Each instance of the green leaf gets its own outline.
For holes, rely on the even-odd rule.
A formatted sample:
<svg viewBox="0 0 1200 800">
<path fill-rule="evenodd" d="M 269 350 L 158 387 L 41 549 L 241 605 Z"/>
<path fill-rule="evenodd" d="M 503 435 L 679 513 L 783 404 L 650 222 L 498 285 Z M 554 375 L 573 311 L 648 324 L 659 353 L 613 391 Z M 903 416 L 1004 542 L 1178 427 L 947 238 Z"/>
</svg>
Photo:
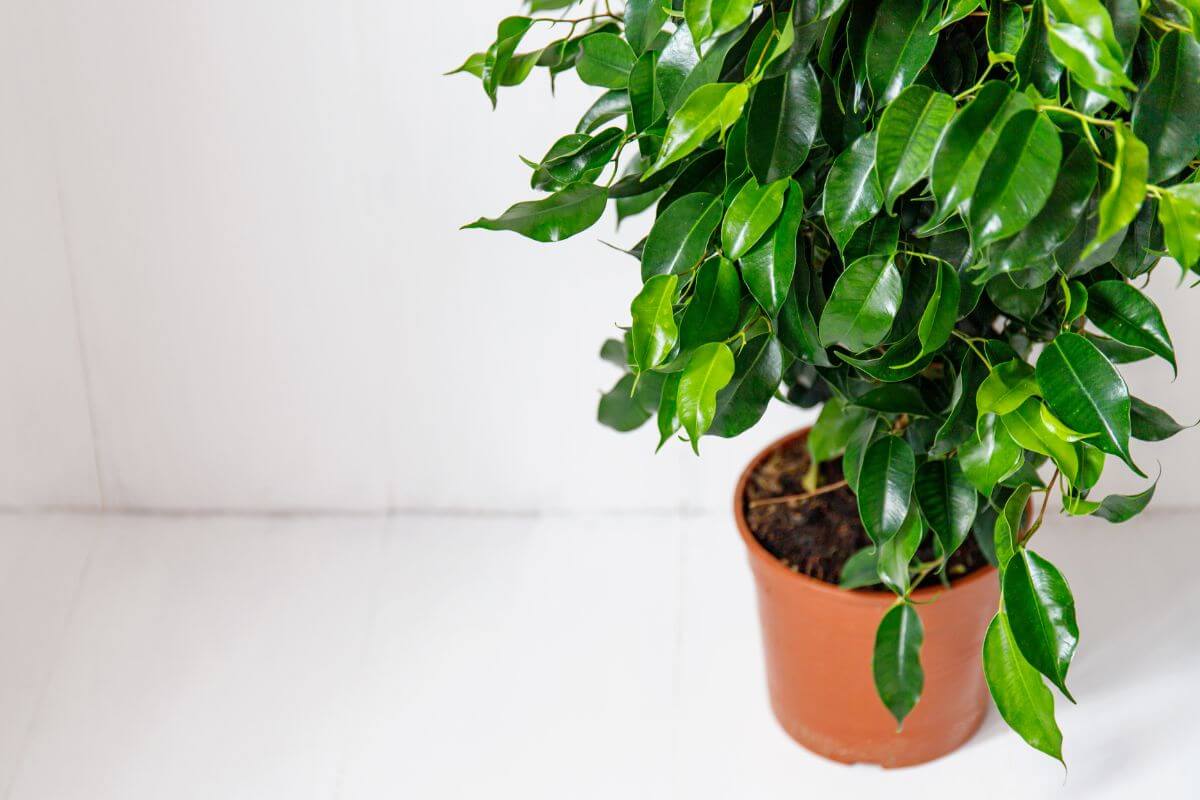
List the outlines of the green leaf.
<svg viewBox="0 0 1200 800">
<path fill-rule="evenodd" d="M 1041 403 L 1035 398 L 1028 398 L 1018 409 L 1000 418 L 1012 437 L 1025 449 L 1051 457 L 1065 476 L 1073 483 L 1078 480 L 1080 473 L 1079 455 L 1074 445 L 1062 439 L 1049 429 L 1040 411 Z"/>
<path fill-rule="evenodd" d="M 882 203 L 882 194 L 875 171 L 875 133 L 870 133 L 861 137 L 835 159 L 826 181 L 824 192 L 824 212 L 826 224 L 839 250 L 844 249 L 854 232 L 880 210 Z"/>
<path fill-rule="evenodd" d="M 754 247 L 741 258 L 742 276 L 751 294 L 763 309 L 772 317 L 776 316 L 783 305 L 791 288 L 798 258 L 797 237 L 804 214 L 804 199 L 801 187 L 794 181 L 789 181 L 783 210 L 779 218 Z"/>
<path fill-rule="evenodd" d="M 667 374 L 663 387 L 657 417 L 657 426 L 660 436 L 656 451 L 660 450 L 671 437 L 680 429 L 681 423 L 678 413 L 678 399 L 680 382 L 682 375 L 682 371 Z"/>
<path fill-rule="evenodd" d="M 1090 333 L 1085 333 L 1085 337 L 1090 341 L 1114 364 L 1134 363 L 1153 357 L 1153 354 L 1146 350 L 1129 346 L 1109 338 Z"/>
<path fill-rule="evenodd" d="M 669 16 L 660 0 L 627 0 L 624 12 L 625 37 L 636 54 L 642 54 L 651 46 L 658 37 Z"/>
<path fill-rule="evenodd" d="M 998 140 L 1002 129 L 1010 117 L 1018 111 L 1031 108 L 1031 102 L 1024 94 L 1014 94 L 1007 85 L 999 81 L 988 81 L 979 91 L 975 98 L 957 114 L 945 132 L 934 156 L 931 177 L 931 188 L 939 209 L 925 229 L 931 230 L 968 202 L 976 190 L 982 170 Z"/>
<path fill-rule="evenodd" d="M 848 0 L 797 0 L 794 4 L 794 18 L 797 26 L 804 26 L 831 17 L 843 8 Z"/>
<path fill-rule="evenodd" d="M 924 636 L 922 623 L 914 607 L 907 603 L 898 603 L 886 613 L 877 631 L 874 650 L 873 671 L 876 689 L 884 704 L 896 719 L 898 730 L 919 699 L 924 685 L 924 675 L 920 662 L 920 650 Z"/>
<path fill-rule="evenodd" d="M 1136 86 L 1124 73 L 1124 54 L 1116 38 L 1110 14 L 1098 0 L 1045 0 L 1049 15 L 1047 34 L 1051 51 L 1081 85 L 1114 101 L 1123 108 L 1128 108 L 1128 102 L 1121 88 L 1136 90 Z"/>
<path fill-rule="evenodd" d="M 856 406 L 847 406 L 840 398 L 833 396 L 825 403 L 807 438 L 807 446 L 812 460 L 817 463 L 823 463 L 843 454 L 851 438 L 871 413 Z"/>
<path fill-rule="evenodd" d="M 740 350 L 735 360 L 735 374 L 717 396 L 717 412 L 708 433 L 725 438 L 732 438 L 752 428 L 762 417 L 779 387 L 783 369 L 783 356 L 777 339 L 769 334 L 753 338 Z"/>
<path fill-rule="evenodd" d="M 1194 122 L 1200 118 L 1200 44 L 1195 37 L 1173 30 L 1163 38 L 1160 44 L 1157 71 L 1136 98 L 1132 114 L 1132 129 L 1137 138 L 1147 145 L 1149 160 L 1147 179 L 1156 183 L 1172 177 L 1185 168 L 1200 152 L 1200 126 Z"/>
<path fill-rule="evenodd" d="M 722 223 L 721 236 L 722 247 L 726 256 L 731 259 L 738 259 L 752 248 L 780 216 L 790 181 L 783 180 L 763 186 L 751 177 L 742 187 L 729 206 Z"/>
<path fill-rule="evenodd" d="M 1174 186 L 1162 191 L 1159 203 L 1159 219 L 1163 226 L 1165 243 L 1169 252 L 1185 270 L 1195 268 L 1200 261 L 1200 184 L 1191 183 Z"/>
<path fill-rule="evenodd" d="M 1074 430 L 1087 434 L 1098 434 L 1093 441 L 1098 449 L 1121 458 L 1139 475 L 1145 475 L 1133 462 L 1129 449 L 1130 427 L 1130 398 L 1126 384 L 1114 367 L 1092 343 L 1078 334 L 1062 333 L 1046 346 L 1037 362 L 1036 376 L 1046 402 L 1055 415 Z"/>
<path fill-rule="evenodd" d="M 741 287 L 736 268 L 728 259 L 718 257 L 707 260 L 700 268 L 697 274 L 694 291 L 684 311 L 680 326 L 679 340 L 681 348 L 686 351 L 708 342 L 723 341 L 734 333 L 738 324 Z"/>
<path fill-rule="evenodd" d="M 1028 663 L 1048 678 L 1073 702 L 1065 683 L 1067 673 L 1078 642 L 1079 632 L 1075 617 L 1074 600 L 1066 580 L 1052 564 L 1032 551 L 1020 547 L 1008 563 L 1003 576 L 1003 602 L 1017 646 Z"/>
<path fill-rule="evenodd" d="M 569 134 L 559 139 L 547 153 L 534 171 L 531 180 L 531 188 L 549 191 L 558 190 L 578 182 L 591 183 L 600 175 L 604 168 L 612 159 L 624 136 L 624 132 L 615 127 L 606 129 L 593 136 L 585 134 Z"/>
<path fill-rule="evenodd" d="M 903 289 L 901 277 L 891 256 L 867 256 L 849 265 L 838 279 L 821 316 L 819 326 L 820 339 L 823 345 L 841 344 L 853 352 L 861 352 L 879 343 L 888 333 L 899 308 Z"/>
<path fill-rule="evenodd" d="M 1146 146 L 1135 137 L 1122 122 L 1113 127 L 1116 156 L 1108 185 L 1100 201 L 1099 210 L 1099 225 L 1094 237 L 1082 254 L 1083 259 L 1095 252 L 1136 218 L 1145 197 L 1148 165 L 1148 152 Z"/>
<path fill-rule="evenodd" d="M 1177 365 L 1173 345 L 1159 310 L 1153 302 L 1135 287 L 1121 280 L 1109 280 L 1095 283 L 1088 287 L 1087 317 L 1103 332 L 1121 343 L 1151 351 L 1166 360 L 1177 373 Z"/>
<path fill-rule="evenodd" d="M 994 367 L 979 388 L 976 398 L 977 411 L 980 417 L 989 413 L 1002 415 L 1010 413 L 1022 405 L 1028 398 L 1039 394 L 1040 390 L 1033 368 L 1019 359 L 1014 359 Z"/>
<path fill-rule="evenodd" d="M 743 84 L 715 83 L 702 86 L 694 91 L 672 117 L 667 127 L 658 159 L 644 175 L 649 177 L 669 165 L 691 153 L 713 135 L 721 134 L 736 122 L 748 97 L 748 88 Z"/>
<path fill-rule="evenodd" d="M 817 318 L 821 302 L 819 282 L 814 281 L 814 274 L 803 254 L 804 250 L 797 250 L 797 266 L 793 278 L 792 286 L 779 313 L 778 322 L 778 333 L 782 346 L 804 363 L 826 367 L 831 366 L 827 353 L 819 338 Z"/>
<path fill-rule="evenodd" d="M 1141 441 L 1149 441 L 1154 442 L 1166 440 L 1190 426 L 1184 426 L 1175 421 L 1171 415 L 1159 408 L 1136 397 L 1131 397 L 1131 422 L 1132 436 Z"/>
<path fill-rule="evenodd" d="M 691 443 L 694 452 L 699 453 L 699 439 L 709 429 L 717 409 L 717 395 L 732 379 L 735 369 L 735 359 L 728 346 L 719 342 L 712 342 L 701 346 L 693 352 L 680 377 L 677 401 L 677 416 Z"/>
<path fill-rule="evenodd" d="M 649 419 L 651 414 L 644 409 L 634 395 L 635 375 L 625 374 L 612 389 L 601 397 L 598 408 L 597 418 L 600 423 L 619 432 L 627 432 L 637 429 Z"/>
<path fill-rule="evenodd" d="M 909 513 L 899 532 L 879 547 L 878 562 L 878 579 L 895 593 L 902 596 L 907 594 L 910 588 L 910 564 L 920 545 L 925 529 L 920 513 L 914 504 L 910 509 Z"/>
<path fill-rule="evenodd" d="M 936 265 L 936 277 L 933 293 L 918 323 L 918 338 L 921 344 L 921 355 L 935 352 L 941 349 L 949 339 L 957 319 L 961 292 L 958 272 L 949 264 L 940 260 Z"/>
<path fill-rule="evenodd" d="M 628 92 L 624 90 L 608 90 L 583 114 L 576 127 L 576 132 L 581 133 L 591 132 L 601 125 L 608 122 L 631 113 L 631 106 Z"/>
<path fill-rule="evenodd" d="M 502 20 L 498 25 L 496 39 L 486 52 L 480 69 L 481 77 L 485 92 L 491 101 L 493 107 L 496 106 L 498 88 L 520 42 L 533 23 L 532 18 L 521 16 L 511 16 Z"/>
<path fill-rule="evenodd" d="M 1012 557 L 1014 556 L 1019 546 L 1031 494 L 1031 487 L 1023 482 L 1006 500 L 1001 514 L 997 516 L 994 528 L 994 547 L 996 554 L 998 568 L 1002 575 Z"/>
<path fill-rule="evenodd" d="M 1029 20 L 1029 24 L 1015 58 L 1015 67 L 1019 76 L 1018 89 L 1022 91 L 1031 86 L 1044 96 L 1056 96 L 1063 68 L 1050 51 L 1047 34 L 1046 17 L 1042 2 L 1038 1 L 1033 4 Z"/>
<path fill-rule="evenodd" d="M 982 416 L 978 421 L 975 433 L 959 447 L 958 460 L 967 479 L 977 491 L 986 497 L 990 496 L 996 485 L 1017 471 L 1023 462 L 1024 451 L 1012 437 L 997 415 L 989 413 Z"/>
<path fill-rule="evenodd" d="M 866 451 L 857 483 L 858 508 L 864 528 L 874 544 L 878 546 L 897 534 L 907 517 L 912 496 L 916 470 L 914 453 L 909 444 L 898 436 L 887 436 L 869 445 Z"/>
<path fill-rule="evenodd" d="M 654 275 L 684 273 L 694 268 L 704 258 L 709 241 L 720 222 L 724 210 L 719 197 L 703 193 L 693 193 L 676 200 L 662 212 L 653 225 L 643 248 L 641 273 L 644 281 Z"/>
<path fill-rule="evenodd" d="M 1026 661 L 1017 645 L 1006 613 L 1002 611 L 992 621 L 985 636 L 983 650 L 983 668 L 989 690 L 1003 719 L 1015 731 L 1032 747 L 1062 762 L 1062 735 L 1054 718 L 1054 699 L 1036 670 Z"/>
<path fill-rule="evenodd" d="M 838 584 L 840 589 L 849 590 L 863 588 L 875 585 L 880 582 L 876 565 L 877 558 L 874 548 L 866 547 L 856 552 L 848 558 L 842 568 Z"/>
<path fill-rule="evenodd" d="M 463 227 L 491 230 L 509 230 L 540 242 L 554 242 L 574 236 L 596 223 L 603 214 L 607 199 L 607 193 L 604 188 L 584 183 L 569 186 L 540 200 L 523 202 L 514 205 L 497 218 L 482 218 Z"/>
<path fill-rule="evenodd" d="M 644 372 L 662 364 L 678 341 L 678 329 L 672 312 L 678 285 L 678 275 L 655 275 L 648 280 L 631 305 L 632 324 L 631 333 L 632 344 L 630 354 L 632 364 L 637 372 Z"/>
<path fill-rule="evenodd" d="M 884 111 L 880 119 L 876 147 L 876 170 L 889 213 L 900 196 L 928 174 L 934 151 L 954 114 L 956 106 L 951 97 L 921 85 L 914 85 L 904 90 Z"/>
<path fill-rule="evenodd" d="M 958 460 L 932 460 L 922 464 L 916 475 L 915 491 L 924 519 L 933 531 L 939 554 L 946 559 L 961 546 L 968 536 L 977 511 L 978 496 L 975 489 L 967 479 Z"/>
<path fill-rule="evenodd" d="M 688 78 L 698 67 L 701 58 L 686 24 L 679 24 L 660 53 L 655 72 L 655 78 L 661 98 L 669 111 L 676 110 L 686 97 L 680 95 Z"/>
<path fill-rule="evenodd" d="M 854 432 L 847 443 L 845 453 L 842 460 L 843 473 L 850 489 L 857 494 L 858 490 L 858 479 L 861 473 L 867 450 L 876 436 L 885 433 L 888 429 L 882 420 L 875 414 L 869 414 Z"/>
<path fill-rule="evenodd" d="M 684 0 L 683 7 L 684 18 L 693 34 L 696 46 L 700 50 L 702 42 L 712 37 L 734 30 L 749 17 L 754 5 L 753 0 Z"/>
<path fill-rule="evenodd" d="M 929 451 L 931 456 L 938 457 L 946 455 L 955 448 L 960 446 L 975 433 L 977 414 L 976 397 L 979 387 L 987 374 L 987 368 L 973 352 L 967 351 L 963 357 L 962 364 L 955 377 L 949 411 L 946 420 L 935 436 L 934 444 Z"/>
<path fill-rule="evenodd" d="M 633 50 L 625 40 L 616 34 L 610 33 L 595 33 L 582 38 L 580 56 L 575 69 L 582 81 L 587 84 L 612 89 L 625 88 L 628 84 L 629 75 L 637 59 Z"/>
<path fill-rule="evenodd" d="M 876 16 L 868 39 L 866 64 L 868 82 L 878 106 L 884 106 L 892 102 L 911 83 L 930 60 L 939 39 L 932 32 L 938 21 L 938 16 L 935 12 L 924 13 L 928 4 L 917 2 L 888 3 Z"/>
<path fill-rule="evenodd" d="M 969 16 L 983 5 L 983 0 L 953 0 L 947 6 L 945 13 L 934 28 L 932 32 L 937 33 Z"/>
<path fill-rule="evenodd" d="M 1132 495 L 1110 495 L 1104 498 L 1099 507 L 1092 514 L 1113 523 L 1119 523 L 1127 521 L 1142 512 L 1148 505 L 1152 499 L 1156 490 L 1157 480 L 1150 488 L 1142 492 Z"/>
<path fill-rule="evenodd" d="M 969 223 L 977 245 L 982 246 L 1022 231 L 1043 209 L 1054 188 L 1062 155 L 1062 150 L 1057 129 L 1044 114 L 1028 109 L 1014 114 L 1005 125 L 985 164 L 970 203 Z"/>
<path fill-rule="evenodd" d="M 991 3 L 986 24 L 986 35 L 989 51 L 994 54 L 1014 59 L 1023 40 L 1025 23 L 1022 9 L 1018 5 L 1001 1 Z"/>
<path fill-rule="evenodd" d="M 803 164 L 807 158 L 818 128 L 821 105 L 820 84 L 812 65 L 806 62 L 797 62 L 785 74 L 762 80 L 755 89 L 747 115 L 748 122 L 746 152 L 750 169 L 761 184 L 768 184 L 792 176 Z"/>
<path fill-rule="evenodd" d="M 657 54 L 652 51 L 639 57 L 629 75 L 628 90 L 634 131 L 639 133 L 650 134 L 639 139 L 639 146 L 646 157 L 652 157 L 656 152 L 657 142 L 654 127 L 666 112 L 655 77 Z"/>
</svg>

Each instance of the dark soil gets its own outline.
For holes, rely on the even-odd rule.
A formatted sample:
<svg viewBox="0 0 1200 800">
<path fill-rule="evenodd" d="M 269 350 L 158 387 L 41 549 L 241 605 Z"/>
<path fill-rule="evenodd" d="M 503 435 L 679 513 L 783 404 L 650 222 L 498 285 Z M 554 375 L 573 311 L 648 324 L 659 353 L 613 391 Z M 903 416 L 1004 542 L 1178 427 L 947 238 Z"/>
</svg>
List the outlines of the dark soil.
<svg viewBox="0 0 1200 800">
<path fill-rule="evenodd" d="M 804 439 L 796 439 L 771 453 L 750 475 L 744 500 L 746 519 L 755 538 L 789 569 L 835 585 L 847 559 L 861 549 L 872 545 L 859 520 L 856 496 L 845 487 L 801 501 L 784 502 L 752 507 L 751 500 L 805 493 L 801 482 L 810 462 Z M 952 582 L 988 564 L 973 537 L 969 538 L 952 556 L 946 573 Z M 840 460 L 822 464 L 820 485 L 825 486 L 843 480 Z M 918 553 L 920 560 L 933 560 L 933 545 L 926 541 Z M 932 574 L 921 585 L 936 585 L 941 579 Z"/>
</svg>

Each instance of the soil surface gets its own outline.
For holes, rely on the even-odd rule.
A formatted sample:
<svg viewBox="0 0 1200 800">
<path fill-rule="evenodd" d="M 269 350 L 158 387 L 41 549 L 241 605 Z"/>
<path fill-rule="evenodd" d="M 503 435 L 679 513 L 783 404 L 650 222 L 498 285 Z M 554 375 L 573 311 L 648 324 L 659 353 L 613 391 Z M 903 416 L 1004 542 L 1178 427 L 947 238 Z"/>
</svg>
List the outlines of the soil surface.
<svg viewBox="0 0 1200 800">
<path fill-rule="evenodd" d="M 835 585 L 848 558 L 871 543 L 860 523 L 855 495 L 846 486 L 805 500 L 752 506 L 753 500 L 805 493 L 801 480 L 809 466 L 810 460 L 804 440 L 798 438 L 771 453 L 749 477 L 744 501 L 746 520 L 755 538 L 787 568 Z M 952 556 L 946 573 L 952 582 L 965 576 L 988 564 L 973 537 L 969 535 L 966 541 Z M 822 464 L 820 486 L 826 486 L 843 480 L 840 459 Z M 931 543 L 926 541 L 918 552 L 919 559 L 931 560 L 935 557 Z M 931 575 L 921 585 L 936 585 L 941 579 Z"/>
</svg>

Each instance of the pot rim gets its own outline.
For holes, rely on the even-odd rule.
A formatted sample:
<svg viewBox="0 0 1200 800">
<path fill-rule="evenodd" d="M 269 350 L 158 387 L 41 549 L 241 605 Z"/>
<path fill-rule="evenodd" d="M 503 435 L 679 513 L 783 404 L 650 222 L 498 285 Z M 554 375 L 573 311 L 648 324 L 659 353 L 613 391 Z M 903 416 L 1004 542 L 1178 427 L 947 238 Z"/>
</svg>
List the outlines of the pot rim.
<svg viewBox="0 0 1200 800">
<path fill-rule="evenodd" d="M 733 502 L 736 525 L 752 559 L 783 578 L 793 580 L 813 591 L 849 604 L 885 607 L 893 605 L 897 599 L 894 593 L 887 591 L 865 590 L 845 590 L 838 586 L 789 569 L 763 546 L 751 531 L 745 517 L 744 504 L 745 492 L 751 473 L 773 452 L 798 439 L 806 438 L 812 426 L 806 426 L 774 440 L 759 452 L 744 468 L 736 484 Z M 929 601 L 945 593 L 965 588 L 980 581 L 993 578 L 997 571 L 989 564 L 951 584 L 949 588 L 939 586 L 916 589 L 909 595 L 912 600 Z"/>
</svg>

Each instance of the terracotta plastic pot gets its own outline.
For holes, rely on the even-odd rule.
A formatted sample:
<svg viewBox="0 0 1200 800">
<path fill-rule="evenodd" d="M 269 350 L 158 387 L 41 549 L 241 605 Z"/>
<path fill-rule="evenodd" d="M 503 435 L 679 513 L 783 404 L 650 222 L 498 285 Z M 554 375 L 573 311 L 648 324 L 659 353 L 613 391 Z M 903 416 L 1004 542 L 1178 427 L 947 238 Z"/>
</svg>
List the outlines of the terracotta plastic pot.
<svg viewBox="0 0 1200 800">
<path fill-rule="evenodd" d="M 952 588 L 925 588 L 912 593 L 926 633 L 921 659 L 925 675 L 925 690 L 900 732 L 875 691 L 872 670 L 874 638 L 879 621 L 895 599 L 889 591 L 848 591 L 790 570 L 763 548 L 750 532 L 743 510 L 745 490 L 750 474 L 771 452 L 808 434 L 807 428 L 773 443 L 751 462 L 740 478 L 735 495 L 735 515 L 756 582 L 771 706 L 780 724 L 793 739 L 814 753 L 845 763 L 867 762 L 893 768 L 928 762 L 960 747 L 978 730 L 991 704 L 981 666 L 981 648 L 986 629 L 998 606 L 999 592 L 995 569 L 984 568 L 953 584 Z"/>
</svg>

